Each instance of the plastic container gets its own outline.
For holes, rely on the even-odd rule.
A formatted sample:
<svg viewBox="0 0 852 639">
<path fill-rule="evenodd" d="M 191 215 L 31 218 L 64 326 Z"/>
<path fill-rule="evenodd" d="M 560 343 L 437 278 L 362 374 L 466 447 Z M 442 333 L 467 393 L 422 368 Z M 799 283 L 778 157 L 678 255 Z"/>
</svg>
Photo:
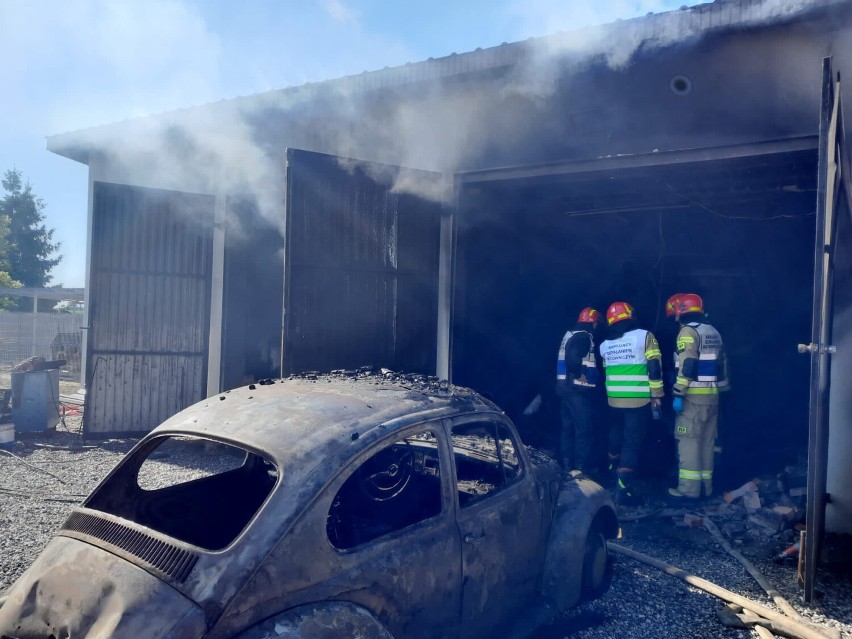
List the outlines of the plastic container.
<svg viewBox="0 0 852 639">
<path fill-rule="evenodd" d="M 12 373 L 12 418 L 15 429 L 18 433 L 43 431 L 54 428 L 59 421 L 59 372 L 56 368 L 48 370 Z"/>
</svg>

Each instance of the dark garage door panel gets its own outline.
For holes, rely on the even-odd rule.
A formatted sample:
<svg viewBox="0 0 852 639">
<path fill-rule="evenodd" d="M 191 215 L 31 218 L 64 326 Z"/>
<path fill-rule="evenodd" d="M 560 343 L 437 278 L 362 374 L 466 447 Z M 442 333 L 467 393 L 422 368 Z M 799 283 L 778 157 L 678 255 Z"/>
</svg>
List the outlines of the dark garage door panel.
<svg viewBox="0 0 852 639">
<path fill-rule="evenodd" d="M 285 374 L 369 365 L 430 374 L 435 373 L 440 203 L 408 192 L 398 192 L 394 187 L 402 176 L 407 184 L 416 184 L 425 191 L 436 192 L 440 174 L 347 160 L 310 152 L 289 150 L 287 176 L 287 230 Z"/>
</svg>

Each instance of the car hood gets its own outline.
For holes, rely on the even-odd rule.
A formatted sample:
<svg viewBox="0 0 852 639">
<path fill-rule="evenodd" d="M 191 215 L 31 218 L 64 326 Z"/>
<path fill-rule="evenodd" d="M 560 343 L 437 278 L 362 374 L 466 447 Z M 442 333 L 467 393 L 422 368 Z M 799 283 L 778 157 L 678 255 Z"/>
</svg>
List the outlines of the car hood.
<svg viewBox="0 0 852 639">
<path fill-rule="evenodd" d="M 117 637 L 185 639 L 203 637 L 206 627 L 203 612 L 199 607 L 157 577 L 106 551 L 75 539 L 55 537 L 34 563 L 9 590 L 7 600 L 0 610 L 0 635 L 23 639 L 43 639 L 47 637 L 82 639 Z"/>
</svg>

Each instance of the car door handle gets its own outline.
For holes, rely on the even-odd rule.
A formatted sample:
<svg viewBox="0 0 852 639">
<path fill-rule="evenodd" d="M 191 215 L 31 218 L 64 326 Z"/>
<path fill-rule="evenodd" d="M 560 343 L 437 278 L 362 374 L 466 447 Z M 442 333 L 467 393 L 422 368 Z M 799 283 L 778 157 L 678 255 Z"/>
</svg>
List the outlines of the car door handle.
<svg viewBox="0 0 852 639">
<path fill-rule="evenodd" d="M 463 538 L 464 542 L 470 544 L 477 543 L 481 541 L 486 537 L 484 533 L 478 536 L 476 536 L 470 533 L 466 533 Z"/>
</svg>

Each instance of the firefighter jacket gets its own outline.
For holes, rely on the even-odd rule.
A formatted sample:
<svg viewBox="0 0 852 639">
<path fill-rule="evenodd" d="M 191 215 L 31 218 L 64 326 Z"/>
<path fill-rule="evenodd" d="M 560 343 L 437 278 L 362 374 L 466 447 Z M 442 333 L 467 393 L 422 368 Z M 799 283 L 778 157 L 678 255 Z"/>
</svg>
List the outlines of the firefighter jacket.
<svg viewBox="0 0 852 639">
<path fill-rule="evenodd" d="M 677 336 L 676 345 L 677 353 L 676 378 L 672 393 L 676 396 L 687 397 L 696 404 L 718 404 L 719 392 L 729 389 L 727 365 L 722 339 L 717 330 L 709 324 L 701 322 L 691 322 L 683 326 Z"/>
<path fill-rule="evenodd" d="M 600 376 L 597 366 L 594 341 L 592 334 L 584 330 L 569 331 L 565 333 L 559 348 L 557 362 L 557 393 L 591 390 L 597 388 Z"/>
<path fill-rule="evenodd" d="M 619 338 L 606 340 L 601 344 L 600 349 L 606 375 L 606 389 L 609 406 L 621 408 L 637 408 L 647 405 L 651 398 L 662 398 L 664 393 L 662 375 L 661 356 L 657 340 L 651 332 L 641 329 L 635 329 L 627 332 Z"/>
</svg>

